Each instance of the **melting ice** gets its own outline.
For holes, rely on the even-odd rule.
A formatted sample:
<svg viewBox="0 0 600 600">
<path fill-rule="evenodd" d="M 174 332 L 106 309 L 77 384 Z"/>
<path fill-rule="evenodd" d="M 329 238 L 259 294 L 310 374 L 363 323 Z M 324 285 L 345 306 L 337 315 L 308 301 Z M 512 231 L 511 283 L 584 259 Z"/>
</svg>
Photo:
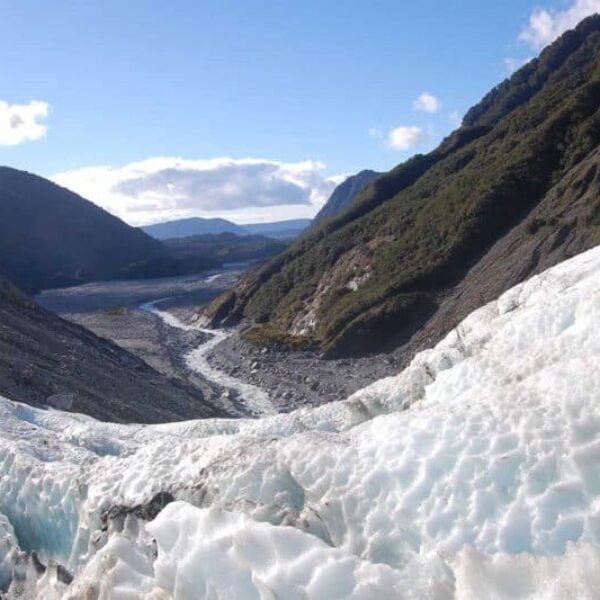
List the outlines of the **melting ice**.
<svg viewBox="0 0 600 600">
<path fill-rule="evenodd" d="M 0 398 L 0 585 L 14 596 L 49 598 L 245 599 L 426 598 L 597 598 L 600 584 L 600 248 L 584 253 L 514 288 L 472 314 L 433 349 L 420 353 L 400 375 L 379 381 L 342 402 L 255 420 L 210 420 L 151 426 L 106 424 L 84 416 L 35 409 Z M 59 574 L 62 567 L 75 577 L 71 583 Z"/>
</svg>

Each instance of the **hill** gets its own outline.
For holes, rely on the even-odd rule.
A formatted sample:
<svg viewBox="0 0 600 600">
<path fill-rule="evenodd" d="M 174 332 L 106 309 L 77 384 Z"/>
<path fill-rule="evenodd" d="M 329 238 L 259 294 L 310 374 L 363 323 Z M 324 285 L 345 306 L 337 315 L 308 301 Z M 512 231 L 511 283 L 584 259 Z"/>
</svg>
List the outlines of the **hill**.
<svg viewBox="0 0 600 600">
<path fill-rule="evenodd" d="M 170 239 L 163 242 L 172 257 L 176 259 L 183 273 L 196 273 L 206 270 L 220 267 L 224 264 L 247 261 L 263 261 L 278 254 L 287 248 L 287 244 L 281 241 L 258 235 L 247 235 L 241 236 L 231 233 L 221 233 Z"/>
<path fill-rule="evenodd" d="M 241 226 L 227 220 L 219 218 L 189 218 L 159 223 L 147 226 L 141 228 L 144 232 L 156 239 L 162 240 L 174 238 L 183 238 L 192 236 L 209 234 L 232 233 L 240 235 L 246 234 L 245 229 Z"/>
<path fill-rule="evenodd" d="M 382 174 L 371 170 L 363 170 L 356 174 L 349 177 L 335 188 L 326 203 L 317 214 L 313 221 L 313 225 L 317 225 L 339 213 L 350 205 L 357 195 L 363 191 L 365 187 Z"/>
<path fill-rule="evenodd" d="M 221 412 L 205 402 L 198 391 L 179 384 L 161 375 L 141 360 L 118 346 L 69 321 L 64 320 L 45 310 L 7 281 L 0 277 L 0 394 L 36 406 L 54 404 L 107 421 L 152 423 L 202 417 L 220 416 Z"/>
<path fill-rule="evenodd" d="M 97 206 L 74 193 L 36 175 L 6 167 L 0 167 L 0 273 L 26 291 L 33 292 L 46 288 L 63 286 L 101 279 L 159 274 L 170 266 L 170 259 L 161 244 L 138 229 L 131 227 Z"/>
<path fill-rule="evenodd" d="M 600 242 L 599 150 L 600 136 L 600 15 L 583 21 L 496 88 L 466 114 L 463 125 L 428 155 L 417 155 L 367 186 L 350 207 L 302 238 L 281 255 L 245 279 L 235 290 L 211 304 L 205 315 L 215 324 L 234 323 L 242 319 L 261 325 L 262 335 L 252 336 L 265 342 L 294 339 L 318 344 L 328 356 L 344 356 L 403 347 L 421 347 L 440 338 L 468 312 L 505 289 L 548 266 Z"/>
<path fill-rule="evenodd" d="M 311 225 L 311 219 L 298 219 L 267 223 L 262 223 L 239 225 L 227 220 L 218 218 L 208 219 L 198 217 L 171 221 L 142 227 L 142 231 L 157 239 L 162 240 L 212 234 L 230 233 L 238 235 L 260 235 L 277 239 L 295 238 Z"/>
<path fill-rule="evenodd" d="M 307 229 L 311 224 L 311 219 L 294 219 L 268 223 L 246 224 L 242 226 L 248 234 L 261 235 L 277 239 L 292 239 L 297 237 Z"/>
</svg>

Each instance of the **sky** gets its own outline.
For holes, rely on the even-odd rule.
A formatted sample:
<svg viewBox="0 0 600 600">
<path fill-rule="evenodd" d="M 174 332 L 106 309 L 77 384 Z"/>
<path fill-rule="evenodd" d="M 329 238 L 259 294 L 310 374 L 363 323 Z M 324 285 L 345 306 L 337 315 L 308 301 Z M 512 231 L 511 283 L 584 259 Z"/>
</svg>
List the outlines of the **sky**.
<svg viewBox="0 0 600 600">
<path fill-rule="evenodd" d="M 35 172 L 75 191 L 134 225 L 194 216 L 221 217 L 244 223 L 313 216 L 334 188 L 346 176 L 366 168 L 386 171 L 417 153 L 429 151 L 457 126 L 467 109 L 504 78 L 582 18 L 600 10 L 600 0 L 504 0 L 500 3 L 477 0 L 264 1 L 260 0 L 62 0 L 2 0 L 0 8 L 0 164 Z"/>
</svg>

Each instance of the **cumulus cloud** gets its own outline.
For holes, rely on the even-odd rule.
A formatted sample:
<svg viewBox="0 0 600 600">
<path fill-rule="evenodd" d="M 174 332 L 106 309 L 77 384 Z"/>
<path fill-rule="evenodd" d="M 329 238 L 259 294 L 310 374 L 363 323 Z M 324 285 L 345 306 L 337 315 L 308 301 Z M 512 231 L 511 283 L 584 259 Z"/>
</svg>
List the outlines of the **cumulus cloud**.
<svg viewBox="0 0 600 600">
<path fill-rule="evenodd" d="M 413 103 L 413 107 L 415 110 L 422 111 L 430 113 L 435 113 L 440 109 L 441 105 L 439 99 L 435 96 L 428 92 L 423 92 Z"/>
<path fill-rule="evenodd" d="M 7 146 L 12 146 L 20 144 L 26 141 L 30 141 L 39 139 L 45 136 L 47 131 L 47 125 L 41 122 L 48 116 L 49 110 L 49 105 L 45 102 L 35 100 L 25 104 L 10 104 L 4 101 L 0 100 L 0 145 Z"/>
<path fill-rule="evenodd" d="M 387 143 L 388 146 L 396 150 L 408 150 L 417 146 L 422 143 L 425 137 L 425 133 L 420 127 L 412 126 L 401 126 L 391 130 L 388 134 Z"/>
<path fill-rule="evenodd" d="M 353 175 L 353 173 L 341 173 L 343 174 L 338 174 L 327 178 L 327 182 L 331 183 L 332 184 L 336 187 Z"/>
<path fill-rule="evenodd" d="M 527 43 L 538 50 L 549 44 L 567 30 L 573 28 L 584 18 L 600 11 L 600 0 L 576 0 L 562 10 L 538 9 L 532 12 L 527 27 L 521 32 L 519 39 Z"/>
<path fill-rule="evenodd" d="M 324 203 L 335 186 L 337 178 L 324 176 L 325 165 L 318 161 L 309 160 L 293 163 L 251 158 L 242 159 L 220 158 L 201 160 L 189 160 L 171 157 L 160 157 L 129 164 L 122 167 L 100 166 L 84 168 L 56 174 L 53 181 L 78 193 L 132 224 L 139 224 L 195 216 L 211 216 L 222 215 L 242 221 L 249 219 L 288 218 L 313 215 L 319 206 Z M 297 207 L 293 215 L 286 207 Z"/>
</svg>

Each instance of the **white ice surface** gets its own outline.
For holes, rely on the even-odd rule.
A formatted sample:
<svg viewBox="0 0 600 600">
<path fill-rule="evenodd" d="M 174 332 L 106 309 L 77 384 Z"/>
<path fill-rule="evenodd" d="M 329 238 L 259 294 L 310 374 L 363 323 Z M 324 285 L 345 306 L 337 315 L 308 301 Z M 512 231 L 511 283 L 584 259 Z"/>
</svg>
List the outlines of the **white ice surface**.
<svg viewBox="0 0 600 600">
<path fill-rule="evenodd" d="M 12 574 L 15 566 L 18 544 L 14 535 L 14 531 L 12 526 L 8 520 L 4 515 L 0 514 L 0 589 L 7 588 L 12 578 Z"/>
<path fill-rule="evenodd" d="M 23 551 L 36 551 L 44 561 L 57 560 L 77 575 L 66 597 L 101 589 L 100 598 L 521 598 L 597 598 L 600 584 L 600 248 L 582 254 L 513 289 L 471 315 L 433 349 L 420 353 L 400 375 L 377 382 L 343 402 L 255 420 L 207 420 L 152 426 L 104 424 L 80 415 L 35 409 L 0 399 L 0 512 L 6 516 Z M 149 523 L 128 515 L 124 522 L 102 518 L 111 507 L 145 504 L 159 491 L 168 491 L 177 499 Z"/>
</svg>

